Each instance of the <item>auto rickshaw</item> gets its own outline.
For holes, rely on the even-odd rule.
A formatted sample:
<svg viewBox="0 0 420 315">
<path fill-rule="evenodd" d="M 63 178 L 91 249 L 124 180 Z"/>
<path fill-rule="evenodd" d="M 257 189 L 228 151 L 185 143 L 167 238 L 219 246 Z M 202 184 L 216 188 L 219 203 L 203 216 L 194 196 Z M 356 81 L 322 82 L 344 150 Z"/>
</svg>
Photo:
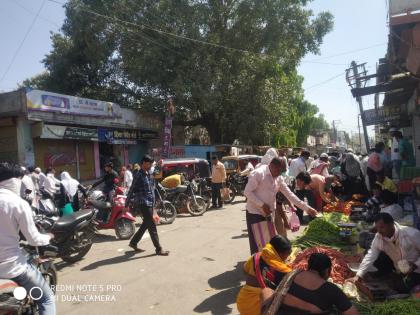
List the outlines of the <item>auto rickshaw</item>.
<svg viewBox="0 0 420 315">
<path fill-rule="evenodd" d="M 180 173 L 184 174 L 186 180 L 190 181 L 196 177 L 205 178 L 211 177 L 210 173 L 210 169 L 208 161 L 204 159 L 194 158 L 179 158 L 175 159 L 163 159 L 158 162 L 156 166 L 155 173 L 155 179 L 161 180 L 171 175 Z"/>
<path fill-rule="evenodd" d="M 248 161 L 251 162 L 251 163 L 254 167 L 261 162 L 261 157 L 256 155 L 239 155 L 237 156 L 226 156 L 222 158 L 222 163 L 224 164 L 226 171 L 227 176 L 231 175 L 233 173 L 238 173 L 242 172 L 246 168 Z"/>
</svg>

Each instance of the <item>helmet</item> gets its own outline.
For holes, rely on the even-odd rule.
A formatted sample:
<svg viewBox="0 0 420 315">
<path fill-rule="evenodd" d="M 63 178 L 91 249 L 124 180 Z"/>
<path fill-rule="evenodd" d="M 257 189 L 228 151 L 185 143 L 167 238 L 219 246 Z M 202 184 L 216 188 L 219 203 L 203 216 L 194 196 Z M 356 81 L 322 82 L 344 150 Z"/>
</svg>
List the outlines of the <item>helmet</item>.
<svg viewBox="0 0 420 315">
<path fill-rule="evenodd" d="M 104 201 L 106 200 L 106 196 L 105 195 L 102 191 L 96 190 L 92 192 L 91 191 L 89 198 L 90 196 L 90 199 L 99 201 L 100 200 Z"/>
</svg>

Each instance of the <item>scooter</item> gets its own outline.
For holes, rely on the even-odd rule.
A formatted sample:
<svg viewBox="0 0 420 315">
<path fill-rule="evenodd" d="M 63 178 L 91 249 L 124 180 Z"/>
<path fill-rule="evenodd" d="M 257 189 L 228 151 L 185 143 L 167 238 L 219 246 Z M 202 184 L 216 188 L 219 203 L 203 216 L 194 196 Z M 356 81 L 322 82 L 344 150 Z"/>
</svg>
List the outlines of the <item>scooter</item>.
<svg viewBox="0 0 420 315">
<path fill-rule="evenodd" d="M 130 209 L 125 208 L 126 198 L 127 198 L 124 194 L 123 188 L 117 187 L 112 197 L 112 203 L 106 201 L 106 196 L 100 191 L 87 191 L 87 198 L 85 203 L 85 207 L 99 210 L 101 216 L 103 216 L 104 220 L 97 220 L 97 229 L 115 229 L 116 236 L 120 239 L 129 239 L 135 234 L 135 224 L 136 220 L 130 211 Z"/>
</svg>

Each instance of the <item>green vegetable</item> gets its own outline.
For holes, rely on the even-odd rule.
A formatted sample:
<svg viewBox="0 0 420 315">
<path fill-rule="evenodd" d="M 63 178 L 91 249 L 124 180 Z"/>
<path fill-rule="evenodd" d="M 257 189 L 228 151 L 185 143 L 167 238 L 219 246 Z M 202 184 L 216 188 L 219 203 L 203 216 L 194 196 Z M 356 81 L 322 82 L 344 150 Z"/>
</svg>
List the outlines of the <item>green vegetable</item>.
<svg viewBox="0 0 420 315">
<path fill-rule="evenodd" d="M 328 246 L 334 248 L 334 247 L 338 248 L 343 245 L 339 234 L 340 228 L 335 224 L 331 223 L 321 217 L 310 222 L 304 233 L 301 237 L 296 239 L 293 244 L 303 248 L 318 246 Z"/>
<path fill-rule="evenodd" d="M 406 315 L 416 315 L 420 314 L 420 299 L 403 299 L 401 300 L 393 300 L 381 303 L 366 304 L 358 303 L 354 303 L 356 307 L 359 311 L 361 315 L 395 315 L 399 314 Z"/>
<path fill-rule="evenodd" d="M 336 212 L 333 212 L 329 213 L 324 213 L 323 215 L 323 219 L 331 223 L 336 224 L 340 222 L 348 223 L 350 221 L 349 216 L 342 213 Z"/>
</svg>

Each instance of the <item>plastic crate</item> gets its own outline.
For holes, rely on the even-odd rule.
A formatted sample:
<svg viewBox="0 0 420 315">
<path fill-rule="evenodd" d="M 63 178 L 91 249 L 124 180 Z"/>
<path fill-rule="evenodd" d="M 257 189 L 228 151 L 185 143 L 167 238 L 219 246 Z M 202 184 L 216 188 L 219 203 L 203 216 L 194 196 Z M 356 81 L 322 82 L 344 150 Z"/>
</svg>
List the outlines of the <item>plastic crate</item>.
<svg viewBox="0 0 420 315">
<path fill-rule="evenodd" d="M 412 180 L 400 180 L 397 185 L 398 189 L 398 193 L 401 194 L 408 194 L 413 192 L 414 186 L 412 182 Z"/>
<path fill-rule="evenodd" d="M 416 177 L 420 177 L 420 167 L 403 167 L 401 168 L 400 179 L 403 180 L 411 180 Z"/>
</svg>

